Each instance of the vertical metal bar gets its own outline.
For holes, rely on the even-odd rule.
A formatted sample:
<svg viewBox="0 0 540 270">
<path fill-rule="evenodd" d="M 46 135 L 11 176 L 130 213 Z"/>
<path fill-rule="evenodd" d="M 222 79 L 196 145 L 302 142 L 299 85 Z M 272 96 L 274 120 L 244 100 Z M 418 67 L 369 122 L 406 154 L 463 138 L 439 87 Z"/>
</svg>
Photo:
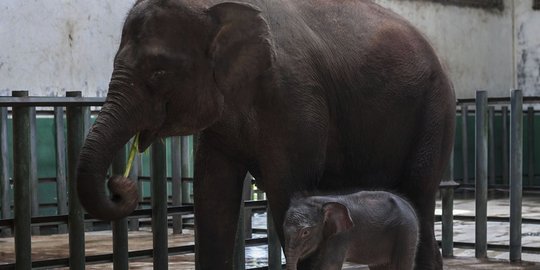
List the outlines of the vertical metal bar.
<svg viewBox="0 0 540 270">
<path fill-rule="evenodd" d="M 467 133 L 468 133 L 467 129 L 468 113 L 468 107 L 465 103 L 461 105 L 462 127 L 462 135 L 461 133 L 462 141 L 462 151 L 463 173 L 463 183 L 469 183 L 468 168 L 468 138 Z"/>
<path fill-rule="evenodd" d="M 505 185 L 509 185 L 509 141 L 508 136 L 509 138 L 508 127 L 508 106 L 504 106 L 500 109 L 502 109 L 502 184 Z"/>
<path fill-rule="evenodd" d="M 245 221 L 244 210 L 244 200 L 242 200 L 239 206 L 240 206 L 238 221 L 237 223 L 236 236 L 234 248 L 233 269 L 238 270 L 242 270 L 246 269 L 245 266 L 245 234 L 244 225 Z M 244 187 L 245 189 L 245 184 Z"/>
<path fill-rule="evenodd" d="M 446 185 L 440 189 L 442 200 L 442 256 L 446 258 L 453 256 L 453 210 L 454 190 L 453 186 Z M 451 183 L 455 184 L 454 180 L 453 169 L 453 162 L 454 152 L 452 151 L 448 166 L 446 170 L 444 178 L 442 183 Z"/>
<path fill-rule="evenodd" d="M 16 269 L 31 269 L 31 180 L 31 142 L 30 125 L 31 111 L 30 107 L 13 106 L 13 137 L 14 195 L 14 205 L 15 239 L 16 261 Z M 24 97 L 28 96 L 28 91 L 13 91 L 12 95 L 15 97 Z"/>
<path fill-rule="evenodd" d="M 141 158 L 139 154 L 137 154 L 134 159 L 133 161 L 132 168 L 129 174 L 129 178 L 133 181 L 135 181 L 140 184 L 139 178 L 140 172 L 140 158 Z M 130 230 L 135 231 L 139 230 L 140 222 L 138 218 L 131 218 L 128 223 L 129 229 Z M 139 184 L 139 202 L 143 201 L 142 200 L 141 196 L 142 192 L 142 188 Z"/>
<path fill-rule="evenodd" d="M 182 186 L 181 153 L 181 137 L 173 137 L 171 143 L 171 155 L 172 187 L 172 202 L 174 206 L 182 205 Z M 181 234 L 183 226 L 182 221 L 182 215 L 173 215 L 173 234 Z"/>
<path fill-rule="evenodd" d="M 123 218 L 112 222 L 113 246 L 113 268 L 116 270 L 127 269 L 129 268 L 128 253 L 128 229 L 127 218 Z M 113 160 L 112 167 L 112 175 L 123 175 L 126 164 L 126 149 L 124 145 L 118 152 Z"/>
<path fill-rule="evenodd" d="M 56 161 L 56 181 L 58 215 L 66 215 L 68 212 L 67 200 L 66 171 L 66 150 L 64 128 L 64 114 L 63 107 L 55 107 L 54 111 L 55 123 L 55 139 Z M 67 224 L 62 224 L 58 226 L 58 233 L 63 234 L 67 232 Z"/>
<path fill-rule="evenodd" d="M 183 203 L 193 203 L 192 193 L 193 194 L 192 184 L 189 180 L 193 180 L 193 145 L 192 136 L 181 136 L 181 159 L 182 167 L 181 165 L 182 181 L 182 185 L 183 183 L 182 189 L 183 193 L 182 197 Z"/>
<path fill-rule="evenodd" d="M 483 258 L 487 257 L 487 174 L 488 160 L 487 156 L 488 152 L 487 143 L 488 136 L 487 109 L 487 91 L 476 91 L 476 148 L 476 164 L 475 173 L 476 177 L 475 192 L 476 201 L 475 240 L 475 256 L 478 258 Z"/>
<path fill-rule="evenodd" d="M 495 170 L 495 152 L 494 129 L 494 114 L 495 114 L 493 106 L 489 106 L 488 109 L 488 181 L 489 185 L 495 185 L 495 179 L 496 175 Z"/>
<path fill-rule="evenodd" d="M 243 209 L 244 213 L 244 232 L 245 238 L 249 239 L 252 238 L 252 210 L 249 208 L 244 207 Z M 247 173 L 245 179 L 244 178 L 243 196 L 243 200 L 251 200 L 252 188 L 252 180 L 253 178 L 250 173 Z"/>
<path fill-rule="evenodd" d="M 521 261 L 521 254 L 522 244 L 521 240 L 522 201 L 522 191 L 523 187 L 522 183 L 523 163 L 522 159 L 523 151 L 523 129 L 522 90 L 513 90 L 511 93 L 511 110 L 510 133 L 510 217 L 510 261 L 514 262 Z"/>
<path fill-rule="evenodd" d="M 534 139 L 535 135 L 534 126 L 534 108 L 530 105 L 527 110 L 528 128 L 528 138 L 527 143 L 528 147 L 528 180 L 527 185 L 529 186 L 533 186 L 534 184 L 534 158 L 535 144 Z"/>
<path fill-rule="evenodd" d="M 67 128 L 67 144 L 68 170 L 67 177 L 68 175 L 69 203 L 68 228 L 69 230 L 70 269 L 79 270 L 85 269 L 85 256 L 84 211 L 78 199 L 76 182 L 77 174 L 77 166 L 79 155 L 85 136 L 84 128 L 85 130 L 84 107 L 79 107 L 71 106 L 66 108 Z M 67 97 L 82 97 L 81 91 L 70 91 L 65 93 Z"/>
<path fill-rule="evenodd" d="M 167 214 L 167 186 L 166 177 L 167 173 L 166 168 L 166 153 L 165 142 L 159 139 L 153 143 L 151 151 L 151 172 L 152 176 L 151 183 L 152 192 L 151 196 L 152 212 L 153 251 L 153 268 L 159 270 L 168 269 L 167 231 L 168 227 Z"/>
<path fill-rule="evenodd" d="M 6 219 L 10 217 L 11 203 L 9 197 L 10 189 L 9 166 L 8 143 L 8 136 L 7 127 L 8 115 L 8 111 L 6 107 L 1 107 L 0 110 L 0 184 L 1 208 L 0 210 L 1 218 Z M 11 235 L 11 229 L 3 229 L 0 236 L 5 237 Z"/>
<path fill-rule="evenodd" d="M 270 205 L 267 205 L 267 227 L 268 249 L 268 270 L 281 270 L 282 268 L 281 249 L 281 245 L 274 223 L 270 207 Z"/>
<path fill-rule="evenodd" d="M 29 171 L 31 184 L 30 185 L 32 212 L 32 216 L 36 216 L 39 215 L 39 208 L 38 191 L 37 193 L 38 187 L 37 162 L 37 152 L 36 121 L 36 111 L 35 107 L 30 107 L 29 131 L 30 133 L 30 156 Z M 40 226 L 32 226 L 32 235 L 40 235 Z"/>
</svg>

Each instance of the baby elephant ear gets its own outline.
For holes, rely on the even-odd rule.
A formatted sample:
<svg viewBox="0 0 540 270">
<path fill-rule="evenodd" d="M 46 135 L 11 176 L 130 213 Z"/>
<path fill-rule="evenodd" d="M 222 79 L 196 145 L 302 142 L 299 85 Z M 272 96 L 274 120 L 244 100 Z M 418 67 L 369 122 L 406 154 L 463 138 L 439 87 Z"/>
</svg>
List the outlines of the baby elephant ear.
<svg viewBox="0 0 540 270">
<path fill-rule="evenodd" d="M 249 4 L 233 2 L 224 2 L 211 7 L 206 11 L 213 19 L 216 24 L 216 32 L 209 49 L 209 53 L 213 61 L 214 72 L 216 81 L 219 87 L 225 90 L 234 89 L 242 83 L 253 81 L 263 72 L 269 68 L 273 60 L 274 54 L 270 39 L 270 33 L 268 24 L 261 15 L 261 10 L 254 6 Z"/>
<path fill-rule="evenodd" d="M 348 231 L 354 226 L 350 213 L 348 208 L 342 204 L 335 202 L 331 202 L 323 205 L 324 217 L 324 231 L 325 237 L 329 237 L 333 235 Z"/>
</svg>

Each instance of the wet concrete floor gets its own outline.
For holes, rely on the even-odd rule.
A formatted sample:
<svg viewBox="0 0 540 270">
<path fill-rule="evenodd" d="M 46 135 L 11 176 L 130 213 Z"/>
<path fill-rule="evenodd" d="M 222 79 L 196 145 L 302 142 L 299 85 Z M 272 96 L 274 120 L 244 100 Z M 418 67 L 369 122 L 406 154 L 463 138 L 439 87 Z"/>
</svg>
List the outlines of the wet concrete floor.
<svg viewBox="0 0 540 270">
<path fill-rule="evenodd" d="M 477 269 L 540 270 L 540 254 L 523 253 L 524 262 L 520 264 L 511 264 L 507 261 L 509 252 L 488 251 L 489 260 L 480 260 L 474 259 L 474 249 L 460 249 L 456 248 L 454 252 L 455 258 L 445 259 L 444 264 L 444 270 L 455 270 L 459 269 L 470 270 Z M 68 236 L 64 234 L 47 236 L 32 236 L 32 260 L 42 260 L 68 257 Z M 86 233 L 86 255 L 92 255 L 112 253 L 112 235 L 110 231 Z M 508 244 L 509 234 L 509 228 L 508 223 L 488 222 L 488 244 Z M 140 231 L 129 232 L 129 246 L 130 250 L 152 249 L 152 235 L 148 228 L 144 228 Z M 454 241 L 463 242 L 474 242 L 474 222 L 454 221 Z M 267 250 L 265 246 L 247 247 L 246 260 L 248 267 L 265 266 Z M 540 247 L 540 225 L 524 224 L 522 230 L 523 246 Z M 0 269 L 2 264 L 13 263 L 15 259 L 13 238 L 0 238 Z M 540 197 L 524 197 L 523 202 L 523 217 L 540 219 Z M 194 254 L 188 254 L 169 257 L 169 269 L 194 269 Z M 495 199 L 488 202 L 488 216 L 509 216 L 508 199 Z M 169 246 L 176 246 L 193 244 L 193 230 L 184 230 L 184 234 L 178 235 L 169 234 Z M 474 216 L 474 200 L 456 200 L 454 206 L 454 214 Z M 151 259 L 130 261 L 130 269 L 152 269 Z M 255 214 L 252 225 L 256 228 L 264 227 L 265 215 Z M 87 265 L 87 269 L 112 269 L 112 264 L 103 264 Z M 435 225 L 437 238 L 440 239 L 440 222 Z M 362 266 L 348 266 L 343 269 L 369 269 Z M 437 212 L 440 213 L 440 203 L 438 203 Z"/>
</svg>

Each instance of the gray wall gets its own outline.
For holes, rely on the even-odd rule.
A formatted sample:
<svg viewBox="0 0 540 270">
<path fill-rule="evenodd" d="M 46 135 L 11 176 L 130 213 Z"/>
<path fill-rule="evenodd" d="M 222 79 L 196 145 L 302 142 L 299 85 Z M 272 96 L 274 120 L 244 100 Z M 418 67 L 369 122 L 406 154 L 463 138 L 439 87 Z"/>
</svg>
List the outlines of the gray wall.
<svg viewBox="0 0 540 270">
<path fill-rule="evenodd" d="M 44 1 L 22 0 L 1 0 L 0 8 L 0 95 L 9 95 L 11 90 L 30 89 L 32 95 L 63 95 L 66 90 L 82 90 L 85 96 L 106 96 L 114 55 L 118 46 L 122 23 L 134 0 L 52 0 Z M 374 0 L 382 5 L 391 9 L 407 18 L 431 40 L 452 77 L 458 97 L 473 97 L 475 89 L 488 89 L 491 96 L 508 96 L 508 90 L 515 87 L 522 88 L 526 95 L 540 95 L 540 11 L 532 11 L 532 0 L 504 0 L 504 11 L 452 6 L 422 1 Z"/>
</svg>

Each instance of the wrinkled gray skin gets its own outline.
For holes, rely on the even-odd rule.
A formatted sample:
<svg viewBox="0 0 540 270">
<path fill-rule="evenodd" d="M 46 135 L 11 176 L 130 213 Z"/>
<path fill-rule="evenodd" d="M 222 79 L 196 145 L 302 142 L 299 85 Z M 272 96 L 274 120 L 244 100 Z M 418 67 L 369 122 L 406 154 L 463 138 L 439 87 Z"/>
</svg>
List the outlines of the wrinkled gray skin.
<svg viewBox="0 0 540 270">
<path fill-rule="evenodd" d="M 156 138 L 200 133 L 196 156 L 194 192 L 197 238 L 197 269 L 232 270 L 233 247 L 244 178 L 248 170 L 267 193 L 275 222 L 280 228 L 292 193 L 303 190 L 328 190 L 358 188 L 375 188 L 395 190 L 406 197 L 417 209 L 421 234 L 416 269 L 442 269 L 442 261 L 433 231 L 435 195 L 450 154 L 454 136 L 455 100 L 453 89 L 433 50 L 421 34 L 400 16 L 369 1 L 287 0 L 242 0 L 226 3 L 221 0 L 139 0 L 129 13 L 125 22 L 106 101 L 81 150 L 76 182 L 81 203 L 90 214 L 97 218 L 113 220 L 128 215 L 137 205 L 136 183 L 122 177 L 114 177 L 106 183 L 105 175 L 113 157 L 124 144 L 137 133 L 141 133 L 139 150 L 144 151 Z"/>
<path fill-rule="evenodd" d="M 311 262 L 310 270 L 341 270 L 344 260 L 369 265 L 370 270 L 412 270 L 418 241 L 419 227 L 417 216 L 411 205 L 404 199 L 392 193 L 381 191 L 363 191 L 347 195 L 335 196 L 321 196 L 303 197 L 294 199 L 286 213 L 283 229 L 285 234 L 285 254 L 287 262 L 287 270 L 296 270 L 298 261 L 310 255 L 317 259 Z"/>
</svg>

